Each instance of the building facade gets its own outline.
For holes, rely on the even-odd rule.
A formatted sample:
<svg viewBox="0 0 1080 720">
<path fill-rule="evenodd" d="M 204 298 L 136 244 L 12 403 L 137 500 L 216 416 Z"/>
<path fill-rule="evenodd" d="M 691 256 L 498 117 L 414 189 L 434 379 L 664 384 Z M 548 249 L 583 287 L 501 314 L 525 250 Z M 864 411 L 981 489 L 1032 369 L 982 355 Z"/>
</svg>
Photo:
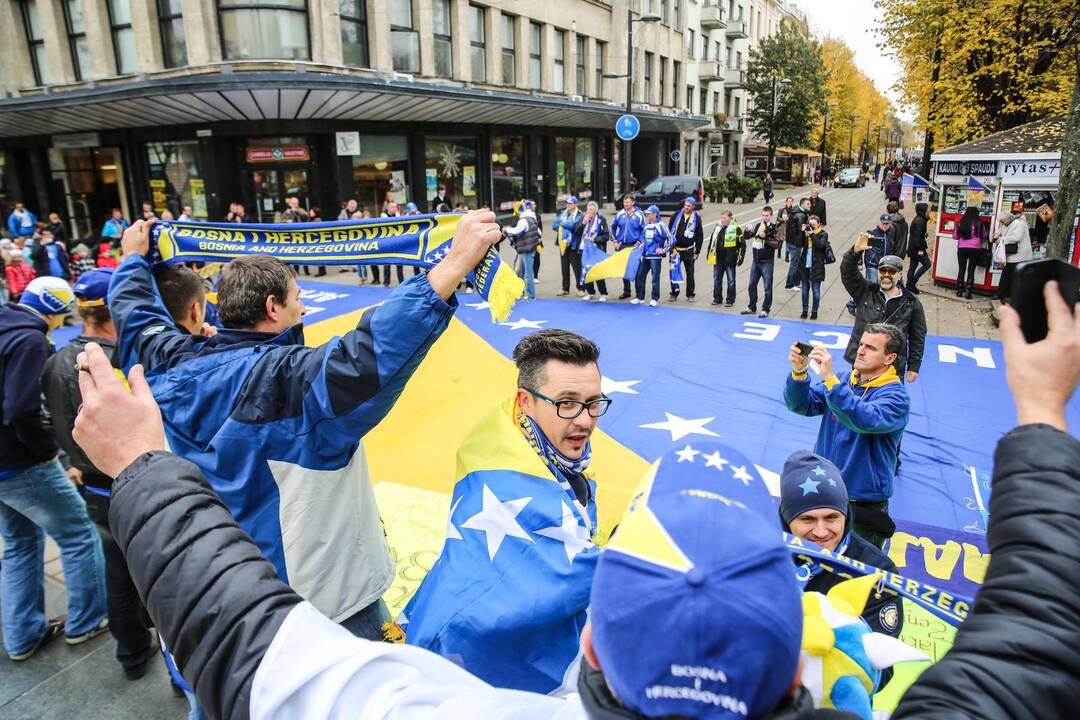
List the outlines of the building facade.
<svg viewBox="0 0 1080 720">
<path fill-rule="evenodd" d="M 641 179 L 678 169 L 669 156 L 679 145 L 679 132 L 708 122 L 684 104 L 686 75 L 684 13 L 691 0 L 661 1 L 662 21 L 642 24 L 637 1 L 555 0 L 546 3 L 452 0 L 0 0 L 0 60 L 7 71 L 0 79 L 0 206 L 20 199 L 40 215 L 55 209 L 81 238 L 98 230 L 113 206 L 133 218 L 146 200 L 158 211 L 192 205 L 196 218 L 220 219 L 237 200 L 260 222 L 277 220 L 289 195 L 331 220 L 348 197 L 377 214 L 387 197 L 428 210 L 441 184 L 454 204 L 508 210 L 516 199 L 532 196 L 546 212 L 557 208 L 570 195 L 611 203 L 621 193 L 619 144 L 611 132 L 626 103 L 626 82 L 603 77 L 627 72 L 627 21 L 634 17 L 634 113 L 641 119 L 641 136 L 634 141 L 630 169 Z"/>
</svg>

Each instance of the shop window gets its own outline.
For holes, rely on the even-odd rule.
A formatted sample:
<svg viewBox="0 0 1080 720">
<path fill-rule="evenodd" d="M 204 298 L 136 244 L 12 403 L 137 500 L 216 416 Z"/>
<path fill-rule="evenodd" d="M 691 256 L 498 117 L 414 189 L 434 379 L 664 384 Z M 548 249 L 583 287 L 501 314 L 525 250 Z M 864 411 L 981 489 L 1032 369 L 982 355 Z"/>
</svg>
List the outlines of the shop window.
<svg viewBox="0 0 1080 720">
<path fill-rule="evenodd" d="M 593 140 L 589 138 L 570 138 L 556 137 L 555 142 L 556 176 L 556 198 L 558 203 L 565 203 L 567 196 L 576 195 L 582 206 L 593 197 Z"/>
<path fill-rule="evenodd" d="M 192 205 L 194 217 L 204 220 L 208 218 L 206 187 L 199 168 L 199 146 L 197 141 L 175 141 L 171 142 L 147 143 L 146 148 L 149 176 L 149 194 L 146 198 L 152 202 L 157 214 L 167 209 L 178 217 L 184 205 Z"/>
<path fill-rule="evenodd" d="M 967 186 L 950 185 L 945 187 L 943 207 L 942 212 L 946 214 L 962 215 L 967 207 Z M 988 218 L 993 216 L 995 200 L 995 195 L 992 191 L 984 194 L 980 210 L 980 216 Z"/>
<path fill-rule="evenodd" d="M 102 229 L 105 219 L 110 216 L 112 208 L 119 207 L 126 218 L 131 219 L 126 199 L 119 190 L 124 184 L 123 168 L 119 149 L 115 147 L 98 147 L 73 149 L 49 148 L 48 153 L 51 185 L 54 192 L 62 197 L 61 206 L 56 210 L 67 220 L 73 239 L 87 239 Z"/>
<path fill-rule="evenodd" d="M 52 82 L 44 44 L 44 36 L 38 9 L 37 0 L 22 0 L 22 9 L 23 21 L 33 68 L 36 85 L 46 85 Z"/>
<path fill-rule="evenodd" d="M 493 207 L 500 211 L 512 210 L 514 203 L 525 196 L 525 143 L 524 138 L 512 136 L 503 137 L 497 136 L 491 138 L 491 166 L 493 189 Z"/>
<path fill-rule="evenodd" d="M 343 61 L 346 66 L 369 68 L 369 59 L 366 12 L 366 0 L 339 0 L 339 7 Z"/>
<path fill-rule="evenodd" d="M 356 199 L 360 209 L 369 211 L 373 217 L 378 217 L 384 209 L 387 193 L 391 194 L 392 199 L 402 206 L 409 201 L 409 178 L 408 141 L 405 136 L 360 136 L 360 154 L 352 157 L 352 186 L 350 198 Z"/>
<path fill-rule="evenodd" d="M 157 0 L 158 16 L 162 43 L 164 66 L 169 67 L 181 67 L 188 63 L 187 57 L 186 40 L 184 32 L 184 23 L 182 15 L 182 0 Z"/>
<path fill-rule="evenodd" d="M 108 7 L 111 31 L 116 62 L 117 74 L 122 75 L 132 74 L 137 70 L 136 51 L 130 11 L 130 5 L 128 0 L 109 0 Z"/>
<path fill-rule="evenodd" d="M 62 4 L 75 75 L 77 81 L 88 80 L 92 77 L 91 72 L 90 56 L 83 18 L 81 0 L 64 0 Z"/>
<path fill-rule="evenodd" d="M 477 143 L 475 137 L 436 137 L 428 136 L 425 142 L 425 184 L 428 201 L 434 198 L 439 184 L 445 185 L 449 197 L 455 207 L 465 205 L 471 209 L 479 207 L 480 202 L 477 173 L 478 165 Z"/>
<path fill-rule="evenodd" d="M 471 4 L 469 8 L 470 26 L 470 58 L 472 74 L 472 81 L 482 83 L 487 82 L 485 36 L 485 9 Z"/>
<path fill-rule="evenodd" d="M 554 91 L 560 93 L 565 93 L 565 49 L 566 33 L 557 29 L 554 34 Z"/>
<path fill-rule="evenodd" d="M 586 37 L 581 35 L 575 35 L 575 93 L 583 96 L 586 95 L 586 74 L 585 69 Z"/>
<path fill-rule="evenodd" d="M 390 0 L 391 51 L 393 62 L 393 67 L 396 71 L 415 74 L 420 72 L 420 48 L 418 32 L 414 28 L 411 0 Z"/>
<path fill-rule="evenodd" d="M 594 97 L 600 98 L 604 97 L 604 90 L 603 86 L 604 80 L 603 76 L 605 64 L 606 43 L 598 41 L 595 44 L 595 60 Z"/>
<path fill-rule="evenodd" d="M 541 89 L 542 44 L 542 29 L 540 25 L 536 23 L 530 23 L 530 71 L 529 86 L 533 89 Z"/>
<path fill-rule="evenodd" d="M 218 0 L 218 5 L 223 52 L 226 60 L 256 59 L 310 60 L 310 55 L 307 8 L 306 0 Z"/>
<path fill-rule="evenodd" d="M 451 18 L 450 0 L 433 0 L 433 38 L 434 70 L 436 77 L 451 78 L 453 69 L 452 57 Z"/>
<path fill-rule="evenodd" d="M 502 64 L 502 80 L 503 84 L 511 87 L 516 86 L 516 38 L 515 34 L 516 26 L 516 17 L 509 15 L 502 15 L 502 36 L 501 40 L 502 50 L 501 56 Z"/>
</svg>

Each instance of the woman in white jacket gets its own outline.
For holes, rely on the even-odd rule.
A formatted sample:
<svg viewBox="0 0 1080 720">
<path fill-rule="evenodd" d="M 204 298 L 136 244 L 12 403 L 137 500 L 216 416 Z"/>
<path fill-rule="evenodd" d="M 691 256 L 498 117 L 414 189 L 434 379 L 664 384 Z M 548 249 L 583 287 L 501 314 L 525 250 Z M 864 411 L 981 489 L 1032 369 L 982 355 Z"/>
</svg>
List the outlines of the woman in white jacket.
<svg viewBox="0 0 1080 720">
<path fill-rule="evenodd" d="M 1005 247 L 1006 263 L 1001 276 L 998 291 L 994 298 L 1004 301 L 1010 297 L 1011 291 L 1012 276 L 1018 264 L 1033 259 L 1033 254 L 1028 224 L 1023 213 L 1008 213 L 1003 216 L 1000 221 L 1004 227 L 1002 231 L 995 235 L 995 243 L 1000 243 Z"/>
</svg>

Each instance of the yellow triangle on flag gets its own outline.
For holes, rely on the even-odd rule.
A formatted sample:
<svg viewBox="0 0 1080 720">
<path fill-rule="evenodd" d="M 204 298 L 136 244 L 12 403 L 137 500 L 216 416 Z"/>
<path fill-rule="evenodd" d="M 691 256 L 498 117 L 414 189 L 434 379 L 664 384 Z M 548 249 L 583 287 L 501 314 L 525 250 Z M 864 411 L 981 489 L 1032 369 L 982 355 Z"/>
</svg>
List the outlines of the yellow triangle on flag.
<svg viewBox="0 0 1080 720">
<path fill-rule="evenodd" d="M 693 564 L 665 529 L 648 504 L 652 478 L 656 472 L 658 465 L 654 464 L 644 480 L 645 494 L 635 498 L 606 547 L 605 551 L 616 551 L 664 567 L 683 573 L 687 572 L 692 568 Z"/>
</svg>

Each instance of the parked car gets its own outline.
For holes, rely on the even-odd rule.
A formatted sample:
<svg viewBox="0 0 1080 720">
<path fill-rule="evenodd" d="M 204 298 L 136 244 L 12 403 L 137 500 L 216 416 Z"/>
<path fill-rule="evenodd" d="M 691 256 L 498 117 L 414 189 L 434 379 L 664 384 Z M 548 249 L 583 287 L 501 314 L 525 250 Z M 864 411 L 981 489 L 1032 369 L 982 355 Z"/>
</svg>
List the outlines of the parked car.
<svg viewBox="0 0 1080 720">
<path fill-rule="evenodd" d="M 853 167 L 842 169 L 836 179 L 835 183 L 836 187 L 863 187 L 866 182 L 865 176 L 859 168 Z"/>
<path fill-rule="evenodd" d="M 660 176 L 649 181 L 641 189 L 631 193 L 637 205 L 643 209 L 655 204 L 662 211 L 672 211 L 681 207 L 686 197 L 691 196 L 697 200 L 700 207 L 704 197 L 704 186 L 700 176 Z"/>
</svg>

